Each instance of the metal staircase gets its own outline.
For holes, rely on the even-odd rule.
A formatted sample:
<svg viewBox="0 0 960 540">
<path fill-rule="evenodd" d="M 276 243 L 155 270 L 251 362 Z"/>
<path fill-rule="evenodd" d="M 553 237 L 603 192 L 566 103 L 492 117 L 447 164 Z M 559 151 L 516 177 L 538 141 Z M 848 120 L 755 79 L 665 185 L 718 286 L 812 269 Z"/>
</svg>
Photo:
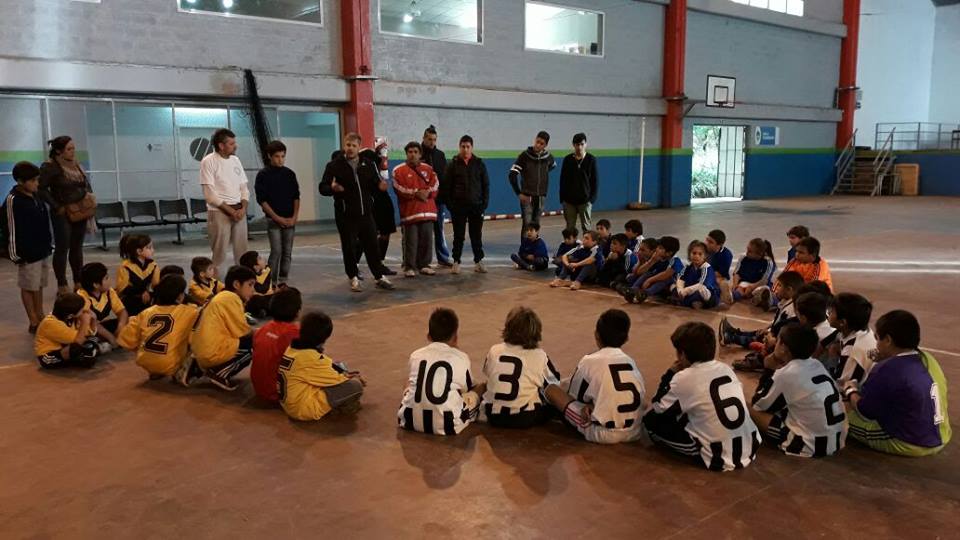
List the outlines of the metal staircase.
<svg viewBox="0 0 960 540">
<path fill-rule="evenodd" d="M 892 152 L 895 129 L 889 133 L 880 149 L 875 151 L 865 148 L 860 148 L 855 145 L 856 131 L 836 161 L 836 182 L 831 194 L 857 194 L 874 196 L 882 194 L 882 188 L 886 179 L 892 176 L 895 157 Z"/>
</svg>

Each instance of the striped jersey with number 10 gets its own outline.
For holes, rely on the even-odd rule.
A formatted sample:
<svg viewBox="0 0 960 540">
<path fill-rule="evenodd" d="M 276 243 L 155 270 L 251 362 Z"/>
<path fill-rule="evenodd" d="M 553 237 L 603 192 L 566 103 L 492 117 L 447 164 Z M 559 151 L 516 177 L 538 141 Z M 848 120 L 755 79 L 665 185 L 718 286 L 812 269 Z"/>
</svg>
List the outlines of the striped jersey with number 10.
<svg viewBox="0 0 960 540">
<path fill-rule="evenodd" d="M 470 410 L 461 396 L 473 386 L 470 370 L 470 360 L 467 354 L 444 343 L 434 342 L 410 354 L 409 362 L 410 370 L 407 388 L 405 389 L 398 415 L 399 425 L 405 429 L 437 435 L 454 435 L 460 433 L 478 414 L 479 402 Z"/>
<path fill-rule="evenodd" d="M 568 394 L 579 402 L 592 404 L 592 418 L 594 422 L 608 429 L 625 429 L 633 427 L 639 422 L 643 412 L 642 405 L 645 391 L 643 378 L 634 361 L 619 348 L 608 347 L 583 357 L 570 381 Z"/>
<path fill-rule="evenodd" d="M 542 349 L 525 349 L 520 346 L 501 343 L 492 347 L 487 354 L 483 369 L 487 379 L 487 388 L 483 398 L 488 407 L 488 412 L 495 414 L 516 414 L 522 412 L 533 411 L 543 406 L 543 399 L 541 393 L 549 384 L 559 384 L 560 375 Z"/>
</svg>

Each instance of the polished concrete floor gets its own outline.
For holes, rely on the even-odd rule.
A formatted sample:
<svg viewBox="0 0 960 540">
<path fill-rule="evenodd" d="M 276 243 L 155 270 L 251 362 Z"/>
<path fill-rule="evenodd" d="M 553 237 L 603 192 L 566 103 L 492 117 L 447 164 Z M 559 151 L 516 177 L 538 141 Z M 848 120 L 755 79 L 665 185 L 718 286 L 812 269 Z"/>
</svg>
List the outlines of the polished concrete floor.
<svg viewBox="0 0 960 540">
<path fill-rule="evenodd" d="M 707 472 L 656 448 L 647 440 L 609 448 L 584 442 L 559 423 L 527 431 L 503 431 L 476 424 L 452 439 L 397 431 L 395 413 L 407 373 L 407 355 L 424 343 L 427 317 L 435 306 L 450 306 L 461 315 L 461 344 L 479 373 L 486 348 L 498 341 L 503 317 L 512 306 L 522 303 L 536 308 L 545 322 L 543 346 L 566 377 L 593 346 L 592 329 L 597 314 L 623 302 L 602 290 L 550 290 L 544 277 L 513 271 L 506 258 L 519 233 L 519 221 L 489 222 L 484 229 L 491 273 L 396 280 L 398 291 L 348 292 L 333 233 L 298 236 L 292 282 L 304 291 L 307 307 L 329 311 L 337 325 L 327 352 L 363 371 L 369 383 L 361 412 L 354 417 L 331 417 L 315 424 L 296 423 L 256 400 L 249 385 L 229 395 L 204 384 L 185 390 L 164 381 L 149 382 L 128 354 L 114 354 L 92 371 L 41 372 L 32 359 L 27 325 L 15 292 L 15 268 L 7 263 L 0 268 L 6 308 L 0 316 L 0 538 L 58 538 L 395 537 L 399 538 L 664 537 L 707 538 L 907 537 L 920 538 L 956 537 L 960 518 L 960 442 L 932 458 L 910 459 L 879 455 L 852 443 L 836 457 L 818 460 L 790 458 L 767 446 L 748 469 L 724 474 Z M 923 346 L 935 351 L 950 382 L 960 385 L 960 316 L 955 305 L 960 278 L 960 200 L 945 198 L 815 198 L 700 205 L 688 209 L 606 213 L 619 231 L 626 218 L 642 219 L 648 236 L 677 235 L 683 243 L 713 228 L 724 228 L 737 255 L 752 236 L 768 236 L 780 257 L 786 252 L 785 230 L 795 224 L 806 224 L 823 243 L 837 289 L 860 292 L 875 302 L 875 314 L 902 307 L 917 313 L 923 326 Z M 627 306 L 635 324 L 627 349 L 644 373 L 649 399 L 663 370 L 673 361 L 668 335 L 682 321 L 699 320 L 715 324 L 720 314 L 657 305 Z M 187 266 L 190 258 L 207 251 L 202 238 L 183 247 L 157 242 L 157 259 Z M 766 316 L 740 304 L 726 313 L 743 326 L 761 325 Z M 544 235 L 551 247 L 558 242 L 561 218 L 544 218 Z M 115 264 L 117 255 L 90 249 L 87 257 Z M 949 408 L 958 432 L 960 397 Z M 398 235 L 388 262 L 397 267 Z M 755 381 L 745 376 L 748 398 Z"/>
</svg>

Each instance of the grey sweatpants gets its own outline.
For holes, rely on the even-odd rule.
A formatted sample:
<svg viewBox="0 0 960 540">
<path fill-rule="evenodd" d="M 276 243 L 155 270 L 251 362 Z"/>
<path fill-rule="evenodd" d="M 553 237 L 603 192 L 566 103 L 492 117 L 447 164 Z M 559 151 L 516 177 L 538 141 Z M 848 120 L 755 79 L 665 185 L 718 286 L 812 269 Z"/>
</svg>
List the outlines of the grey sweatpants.
<svg viewBox="0 0 960 540">
<path fill-rule="evenodd" d="M 427 267 L 431 264 L 434 249 L 433 234 L 434 222 L 427 221 L 402 226 L 403 236 L 402 242 L 403 246 L 403 269 L 419 270 Z"/>
</svg>

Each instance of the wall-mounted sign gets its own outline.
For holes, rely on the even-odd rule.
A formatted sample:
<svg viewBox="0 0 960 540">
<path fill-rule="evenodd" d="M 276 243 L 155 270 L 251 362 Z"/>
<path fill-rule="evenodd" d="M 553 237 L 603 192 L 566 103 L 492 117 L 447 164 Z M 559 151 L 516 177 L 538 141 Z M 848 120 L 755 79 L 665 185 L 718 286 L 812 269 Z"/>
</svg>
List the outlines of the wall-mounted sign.
<svg viewBox="0 0 960 540">
<path fill-rule="evenodd" d="M 756 126 L 754 134 L 754 146 L 775 146 L 779 145 L 779 128 L 775 126 Z"/>
</svg>

